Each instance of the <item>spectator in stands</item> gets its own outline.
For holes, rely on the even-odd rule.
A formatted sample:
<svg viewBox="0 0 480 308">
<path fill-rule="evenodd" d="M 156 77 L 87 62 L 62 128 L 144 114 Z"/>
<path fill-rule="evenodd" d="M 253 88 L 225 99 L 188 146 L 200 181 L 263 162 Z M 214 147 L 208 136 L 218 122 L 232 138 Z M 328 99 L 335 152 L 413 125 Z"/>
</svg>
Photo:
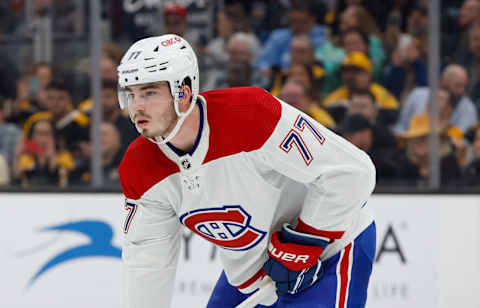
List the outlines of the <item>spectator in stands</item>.
<svg viewBox="0 0 480 308">
<path fill-rule="evenodd" d="M 436 104 L 438 111 L 438 122 L 437 127 L 442 134 L 442 138 L 446 139 L 444 143 L 449 142 L 454 148 L 458 164 L 462 168 L 466 166 L 468 158 L 467 148 L 464 139 L 464 131 L 455 126 L 450 123 L 450 120 L 454 111 L 455 103 L 455 96 L 446 89 L 444 88 L 439 88 L 436 99 L 433 101 L 428 103 L 426 112 L 429 113 L 432 105 L 432 102 Z"/>
<path fill-rule="evenodd" d="M 467 70 L 470 77 L 470 81 L 468 87 L 468 94 L 474 103 L 476 107 L 478 113 L 480 113 L 480 20 L 473 24 L 470 30 L 469 35 L 469 53 L 464 62 L 463 65 Z"/>
<path fill-rule="evenodd" d="M 315 51 L 313 43 L 311 39 L 306 35 L 299 35 L 293 37 L 291 41 L 290 58 L 290 64 L 297 64 L 312 65 L 318 63 L 315 57 Z"/>
<path fill-rule="evenodd" d="M 11 174 L 10 166 L 12 166 L 13 165 L 9 165 L 5 157 L 1 154 L 0 155 L 0 186 L 5 186 L 10 184 L 11 177 L 10 172 Z"/>
<path fill-rule="evenodd" d="M 428 136 L 430 132 L 429 116 L 425 114 L 423 115 L 414 115 L 411 120 L 408 130 L 398 136 L 406 143 L 404 151 L 399 152 L 395 159 L 396 163 L 396 178 L 400 180 L 405 180 L 413 184 L 421 185 L 425 185 L 430 174 Z M 441 144 L 439 148 L 441 180 L 441 185 L 456 184 L 459 179 L 461 174 L 461 170 L 457 162 L 454 149 L 448 141 L 448 138 L 441 137 Z"/>
<path fill-rule="evenodd" d="M 253 67 L 260 50 L 260 45 L 255 36 L 251 33 L 237 32 L 230 37 L 227 45 L 228 61 L 241 61 L 248 62 Z M 220 69 L 210 71 L 206 78 L 207 79 L 204 85 L 204 90 L 211 90 L 226 84 L 227 66 L 225 66 Z M 254 69 L 252 73 L 252 85 L 256 86 L 265 87 L 266 81 L 260 73 Z"/>
<path fill-rule="evenodd" d="M 309 93 L 310 92 L 308 88 L 306 88 L 305 84 L 298 80 L 293 79 L 289 79 L 282 88 L 279 96 L 282 100 L 309 115 L 321 124 L 332 129 L 336 128 L 335 127 L 335 123 L 331 116 L 316 103 L 315 102 Z"/>
<path fill-rule="evenodd" d="M 367 10 L 363 6 L 356 4 L 349 5 L 341 14 L 339 27 L 341 35 L 342 36 L 350 30 L 355 29 L 367 37 L 367 41 L 366 45 L 368 50 L 368 54 L 375 66 L 378 65 L 383 65 L 386 57 L 385 56 L 380 38 L 380 32 L 374 20 Z M 341 62 L 347 52 L 334 46 L 329 42 L 316 51 L 317 58 L 324 63 L 334 63 L 333 68 L 338 67 L 338 63 Z M 345 48 L 344 42 L 345 38 L 342 38 L 342 47 Z M 327 66 L 326 68 L 329 72 L 331 68 Z M 367 50 L 362 52 L 367 54 Z M 375 80 L 379 82 L 381 80 Z"/>
<path fill-rule="evenodd" d="M 283 85 L 287 78 L 294 74 L 304 79 L 308 83 L 305 85 L 313 90 L 311 94 L 317 101 L 321 96 L 321 91 L 325 77 L 325 72 L 323 68 L 323 64 L 319 62 L 315 59 L 314 47 L 310 38 L 306 34 L 292 37 L 290 55 L 290 67 L 281 69 L 273 69 L 273 77 L 271 81 L 270 92 L 277 97 Z"/>
<path fill-rule="evenodd" d="M 316 24 L 316 18 L 313 13 L 310 0 L 302 1 L 292 1 L 292 5 L 288 13 L 290 24 L 289 29 L 282 29 L 274 30 L 266 41 L 258 63 L 258 66 L 265 76 L 272 79 L 272 69 L 275 67 L 285 68 L 290 66 L 290 47 L 293 36 L 302 35 L 307 35 L 311 40 L 316 49 L 320 47 L 327 41 L 326 34 L 324 27 Z"/>
<path fill-rule="evenodd" d="M 0 51 L 0 72 L 1 76 L 3 76 L 0 80 L 0 97 L 11 99 L 14 99 L 16 95 L 16 90 L 15 92 L 17 82 L 20 77 L 19 72 L 15 64 L 12 60 L 12 55 L 10 55 L 2 48 Z M 0 30 L 0 36 L 2 34 Z"/>
<path fill-rule="evenodd" d="M 367 153 L 370 153 L 374 141 L 372 125 L 370 123 L 363 115 L 359 114 L 353 114 L 346 117 L 341 130 L 343 137 L 362 150 Z"/>
<path fill-rule="evenodd" d="M 120 132 L 122 143 L 122 154 L 126 150 L 131 142 L 138 137 L 138 132 L 132 124 L 129 118 L 122 113 L 118 103 L 117 90 L 117 84 L 116 80 L 106 79 L 102 79 L 102 86 L 101 98 L 102 104 L 102 113 L 103 121 L 113 123 L 118 131 Z M 89 116 L 91 115 L 92 107 L 91 103 L 82 105 L 79 109 L 84 113 Z"/>
<path fill-rule="evenodd" d="M 415 6 L 405 8 L 407 13 L 406 16 L 406 28 L 404 32 L 402 16 L 395 17 L 397 12 L 391 12 L 389 18 L 388 24 L 384 34 L 384 46 L 388 54 L 391 54 L 399 45 L 403 48 L 404 45 L 408 45 L 413 36 L 426 40 L 428 32 L 428 7 L 419 3 L 415 3 Z"/>
<path fill-rule="evenodd" d="M 385 57 L 383 51 L 379 53 L 377 49 L 369 49 L 369 37 L 358 28 L 350 28 L 341 34 L 341 48 L 331 47 L 327 47 L 328 42 L 324 45 L 326 50 L 317 50 L 317 56 L 320 58 L 327 58 L 331 57 L 334 59 L 325 63 L 325 69 L 327 74 L 326 78 L 326 82 L 323 89 L 325 95 L 330 93 L 342 84 L 341 77 L 341 65 L 346 55 L 348 55 L 355 51 L 363 53 L 368 56 L 372 63 L 372 80 L 378 83 L 381 83 L 383 79 L 383 69 Z M 329 51 L 330 52 L 338 54 L 334 56 L 328 56 Z"/>
<path fill-rule="evenodd" d="M 163 16 L 164 26 L 163 33 L 158 33 L 160 34 L 167 33 L 179 35 L 188 41 L 195 51 L 198 56 L 198 64 L 200 68 L 206 67 L 208 63 L 206 60 L 207 56 L 206 47 L 206 40 L 199 32 L 192 28 L 188 27 L 188 12 L 185 5 L 178 1 L 168 1 L 163 6 Z"/>
<path fill-rule="evenodd" d="M 29 117 L 35 113 L 46 109 L 45 105 L 41 106 L 31 95 L 32 91 L 31 88 L 30 75 L 25 75 L 17 81 L 16 88 L 16 96 L 9 106 L 7 115 L 8 121 L 16 124 L 22 127 L 24 123 Z"/>
<path fill-rule="evenodd" d="M 407 95 L 416 87 L 424 87 L 428 86 L 427 81 L 427 53 L 420 38 L 414 36 L 406 46 L 398 44 L 391 56 L 391 63 L 386 67 L 385 72 L 384 83 L 385 87 L 401 101 L 405 100 Z"/>
<path fill-rule="evenodd" d="M 38 62 L 33 65 L 32 70 L 32 75 L 36 77 L 38 85 L 37 86 L 41 89 L 45 89 L 47 86 L 52 80 L 54 76 L 54 69 L 51 64 L 50 64 L 46 62 Z"/>
<path fill-rule="evenodd" d="M 227 65 L 227 70 L 226 83 L 224 88 L 239 87 L 252 86 L 253 68 L 250 62 L 237 60 L 231 60 Z"/>
<path fill-rule="evenodd" d="M 216 28 L 217 33 L 217 37 L 212 40 L 207 44 L 206 51 L 206 55 L 208 60 L 206 60 L 207 69 L 210 70 L 214 69 L 218 70 L 223 68 L 228 63 L 228 59 L 227 44 L 230 38 L 237 30 L 234 23 L 233 17 L 226 10 L 222 10 L 217 13 Z"/>
<path fill-rule="evenodd" d="M 33 65 L 30 72 L 28 82 L 29 80 L 29 95 L 32 100 L 39 106 L 43 109 L 48 109 L 48 104 L 46 90 L 47 86 L 53 79 L 55 74 L 54 69 L 52 65 L 45 62 L 38 62 Z"/>
<path fill-rule="evenodd" d="M 319 99 L 320 95 L 320 90 L 322 85 L 323 79 L 323 71 L 320 66 L 315 65 L 311 65 L 296 63 L 291 66 L 285 78 L 299 81 L 303 83 L 307 89 L 310 89 L 309 94 L 315 102 L 319 105 L 320 103 Z"/>
<path fill-rule="evenodd" d="M 121 162 L 123 155 L 121 138 L 120 133 L 116 126 L 108 122 L 104 122 L 101 126 L 102 157 L 102 164 L 104 176 L 104 185 L 112 187 L 120 187 L 120 182 L 118 172 L 118 168 Z"/>
<path fill-rule="evenodd" d="M 115 125 L 110 122 L 103 122 L 100 127 L 101 133 L 101 137 L 103 178 L 104 186 L 112 188 L 120 187 L 120 183 L 117 169 L 123 157 L 122 145 L 120 133 Z M 90 159 L 89 159 L 73 172 L 71 176 L 71 181 L 72 185 L 84 185 L 89 184 L 91 179 L 90 164 Z"/>
<path fill-rule="evenodd" d="M 21 136 L 21 131 L 18 126 L 12 123 L 6 122 L 4 110 L 5 106 L 5 101 L 0 99 L 0 153 L 6 161 L 9 166 L 13 166 L 14 159 L 15 153 L 15 148 L 19 141 Z"/>
<path fill-rule="evenodd" d="M 460 141 L 463 136 L 463 131 L 458 128 L 450 123 L 450 120 L 453 114 L 455 105 L 455 96 L 447 89 L 442 87 L 438 89 L 437 96 L 435 100 L 427 104 L 427 113 L 429 113 L 432 105 L 431 103 L 435 103 L 437 107 L 438 113 L 438 127 L 440 131 L 444 132 L 448 135 L 455 140 Z"/>
<path fill-rule="evenodd" d="M 371 152 L 378 152 L 378 153 L 395 148 L 396 144 L 394 137 L 390 129 L 377 119 L 380 108 L 373 94 L 370 90 L 359 90 L 352 93 L 350 99 L 350 106 L 348 110 L 348 114 L 351 115 L 359 114 L 365 117 L 370 124 L 373 135 L 373 142 Z"/>
<path fill-rule="evenodd" d="M 70 153 L 59 148 L 56 140 L 54 124 L 49 119 L 42 119 L 33 123 L 32 127 L 25 139 L 20 141 L 17 151 L 17 160 L 14 170 L 14 177 L 23 186 L 54 185 L 62 187 L 66 186 L 68 182 L 68 174 L 74 167 L 74 161 Z"/>
<path fill-rule="evenodd" d="M 364 7 L 380 30 L 384 30 L 390 13 L 398 9 L 402 12 L 406 11 L 411 6 L 411 2 L 418 2 L 418 0 L 395 1 L 373 0 L 335 0 L 337 1 L 326 2 L 330 4 L 330 10 L 325 18 L 325 23 L 331 26 L 333 34 L 335 35 L 340 32 L 337 28 L 339 27 L 342 20 L 342 13 L 351 6 L 360 6 Z"/>
<path fill-rule="evenodd" d="M 36 113 L 27 119 L 23 127 L 23 136 L 29 136 L 35 122 L 42 120 L 50 120 L 54 125 L 57 138 L 57 145 L 60 149 L 64 149 L 74 154 L 76 158 L 81 157 L 83 152 L 82 148 L 89 142 L 89 120 L 87 116 L 74 108 L 70 90 L 62 80 L 54 80 L 48 84 L 47 89 L 48 110 Z"/>
<path fill-rule="evenodd" d="M 340 30 L 343 34 L 348 30 L 354 28 L 358 28 L 363 33 L 368 36 L 369 42 L 368 46 L 370 50 L 375 53 L 380 60 L 382 53 L 384 57 L 384 54 L 380 37 L 380 32 L 377 25 L 375 21 L 371 15 L 363 6 L 359 5 L 350 5 L 342 14 L 340 18 Z"/>
<path fill-rule="evenodd" d="M 450 119 L 450 124 L 465 132 L 477 122 L 478 116 L 474 104 L 466 94 L 468 82 L 468 76 L 466 70 L 462 66 L 455 64 L 451 64 L 444 69 L 441 80 L 441 85 L 451 93 L 454 109 Z M 430 92 L 429 88 L 425 87 L 418 87 L 413 90 L 401 108 L 399 119 L 394 128 L 395 134 L 405 132 L 408 128 L 413 115 L 425 113 Z"/>
<path fill-rule="evenodd" d="M 463 63 L 468 55 L 468 37 L 471 26 L 477 21 L 480 21 L 480 2 L 476 0 L 464 0 L 459 12 L 456 29 L 449 35 L 442 35 L 442 63 L 453 63 L 451 62 Z"/>
<path fill-rule="evenodd" d="M 267 39 L 270 33 L 275 30 L 281 28 L 288 26 L 287 16 L 289 3 L 286 1 L 244 1 L 242 2 L 251 4 L 252 8 L 250 11 L 250 16 L 249 20 L 253 31 L 260 40 L 263 45 Z"/>
<path fill-rule="evenodd" d="M 342 122 L 342 117 L 348 109 L 350 104 L 349 100 L 352 92 L 360 90 L 370 90 L 375 97 L 375 101 L 380 105 L 380 112 L 379 120 L 388 126 L 395 121 L 398 107 L 398 103 L 394 96 L 379 84 L 372 82 L 371 69 L 372 71 L 371 62 L 363 52 L 353 52 L 346 56 L 342 66 L 342 77 L 344 85 L 336 90 L 325 98 L 323 102 L 324 106 L 333 114 L 335 121 Z"/>
<path fill-rule="evenodd" d="M 227 45 L 228 57 L 229 60 L 236 60 L 247 61 L 254 64 L 259 54 L 261 47 L 258 41 L 254 35 L 250 33 L 241 32 L 237 32 L 230 38 Z"/>
<path fill-rule="evenodd" d="M 9 102 L 6 108 L 8 111 L 6 115 L 9 121 L 21 126 L 29 116 L 39 111 L 46 110 L 48 107 L 48 102 L 46 98 L 46 86 L 53 79 L 54 71 L 53 66 L 45 62 L 38 62 L 33 65 L 18 81 L 16 85 L 16 95 L 14 100 Z"/>
<path fill-rule="evenodd" d="M 473 158 L 466 168 L 464 169 L 463 174 L 463 183 L 470 186 L 480 186 L 480 122 L 472 130 L 472 134 L 473 154 Z"/>
<path fill-rule="evenodd" d="M 50 15 L 52 22 L 52 29 L 55 33 L 59 33 L 72 35 L 74 33 L 78 33 L 82 30 L 78 27 L 82 24 L 78 22 L 75 12 L 78 7 L 78 3 L 74 0 L 61 0 L 63 1 L 48 0 L 36 1 L 32 1 L 32 15 L 29 19 L 24 15 L 25 11 L 24 4 L 25 6 L 26 1 L 21 1 L 22 10 L 19 19 L 21 19 L 23 22 L 17 24 L 13 34 L 26 37 L 32 32 L 32 23 L 36 23 L 40 19 Z"/>
<path fill-rule="evenodd" d="M 185 33 L 187 29 L 187 12 L 186 8 L 172 1 L 173 2 L 167 2 L 164 7 L 163 11 L 163 15 L 165 28 L 165 33 L 170 33 L 178 35 L 184 37 Z"/>
<path fill-rule="evenodd" d="M 90 69 L 91 65 L 89 57 L 78 62 L 75 72 L 73 76 L 75 87 L 72 91 L 72 96 L 77 101 L 79 101 L 78 109 L 83 112 L 91 108 L 92 101 L 90 95 L 90 89 L 91 75 Z M 124 52 L 120 46 L 112 43 L 107 43 L 102 48 L 100 62 L 100 71 L 102 79 L 117 80 L 117 66 L 119 65 Z"/>
<path fill-rule="evenodd" d="M 101 60 L 100 67 L 101 65 L 101 72 L 102 78 L 106 79 L 117 80 L 118 76 L 117 71 L 117 67 L 119 64 L 124 53 L 124 52 L 120 46 L 111 43 L 105 45 L 102 47 Z"/>
<path fill-rule="evenodd" d="M 251 23 L 251 19 L 249 15 L 251 11 L 251 5 L 250 1 L 236 0 L 225 0 L 224 3 L 224 9 L 231 18 L 235 25 L 235 32 L 244 32 L 249 33 L 253 32 Z"/>
<path fill-rule="evenodd" d="M 384 126 L 381 122 L 377 120 L 379 108 L 371 91 L 365 90 L 361 91 L 352 92 L 350 106 L 347 116 L 341 124 L 340 132 L 344 134 L 348 133 L 345 137 L 369 154 L 375 164 L 377 171 L 377 180 L 391 179 L 393 175 L 393 168 L 394 162 L 391 161 L 392 156 L 397 150 L 396 140 L 388 127 Z M 363 123 L 368 120 L 368 125 Z M 363 119 L 358 118 L 362 115 Z"/>
</svg>

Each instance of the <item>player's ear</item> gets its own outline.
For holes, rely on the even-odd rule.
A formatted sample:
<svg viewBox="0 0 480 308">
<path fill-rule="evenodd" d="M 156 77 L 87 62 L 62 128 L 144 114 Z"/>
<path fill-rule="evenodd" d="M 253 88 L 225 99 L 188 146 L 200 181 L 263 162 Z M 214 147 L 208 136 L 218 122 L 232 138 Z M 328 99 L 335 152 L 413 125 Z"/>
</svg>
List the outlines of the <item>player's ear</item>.
<svg viewBox="0 0 480 308">
<path fill-rule="evenodd" d="M 181 105 L 184 105 L 189 106 L 189 105 L 191 98 L 191 90 L 189 86 L 188 85 L 184 85 L 180 91 L 179 94 L 179 101 Z"/>
</svg>

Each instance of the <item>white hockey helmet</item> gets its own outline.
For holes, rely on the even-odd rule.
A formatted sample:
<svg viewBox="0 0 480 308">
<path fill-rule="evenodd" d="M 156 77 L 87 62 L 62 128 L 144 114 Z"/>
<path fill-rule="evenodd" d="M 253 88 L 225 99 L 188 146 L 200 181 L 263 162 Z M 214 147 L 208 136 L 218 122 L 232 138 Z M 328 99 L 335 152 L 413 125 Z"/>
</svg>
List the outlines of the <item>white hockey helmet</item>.
<svg viewBox="0 0 480 308">
<path fill-rule="evenodd" d="M 128 107 L 128 93 L 125 88 L 128 86 L 163 81 L 167 81 L 169 85 L 171 93 L 174 99 L 174 108 L 179 118 L 175 127 L 170 134 L 161 141 L 156 143 L 165 143 L 172 139 L 178 131 L 184 120 L 193 109 L 199 92 L 199 74 L 197 58 L 192 48 L 188 42 L 179 36 L 171 34 L 142 39 L 134 43 L 127 51 L 123 57 L 120 64 L 117 69 L 118 73 L 119 90 L 118 97 L 121 109 Z M 182 113 L 179 109 L 178 105 L 179 99 L 182 95 L 181 91 L 183 84 L 189 84 L 191 91 L 191 103 L 189 109 Z"/>
</svg>

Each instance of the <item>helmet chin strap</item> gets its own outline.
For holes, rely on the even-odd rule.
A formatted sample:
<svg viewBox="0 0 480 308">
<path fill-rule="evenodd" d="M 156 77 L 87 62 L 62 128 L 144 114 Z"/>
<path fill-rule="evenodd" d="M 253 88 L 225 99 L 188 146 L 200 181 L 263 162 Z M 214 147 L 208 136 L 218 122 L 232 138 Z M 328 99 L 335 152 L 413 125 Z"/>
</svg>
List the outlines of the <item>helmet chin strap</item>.
<svg viewBox="0 0 480 308">
<path fill-rule="evenodd" d="M 195 106 L 196 102 L 192 101 L 187 111 L 183 113 L 179 111 L 179 92 L 176 92 L 174 98 L 174 108 L 178 118 L 177 122 L 173 129 L 167 137 L 159 136 L 151 138 L 146 138 L 150 141 L 158 145 L 162 145 L 165 144 L 174 138 L 180 129 L 183 123 L 188 116 L 193 110 Z"/>
</svg>

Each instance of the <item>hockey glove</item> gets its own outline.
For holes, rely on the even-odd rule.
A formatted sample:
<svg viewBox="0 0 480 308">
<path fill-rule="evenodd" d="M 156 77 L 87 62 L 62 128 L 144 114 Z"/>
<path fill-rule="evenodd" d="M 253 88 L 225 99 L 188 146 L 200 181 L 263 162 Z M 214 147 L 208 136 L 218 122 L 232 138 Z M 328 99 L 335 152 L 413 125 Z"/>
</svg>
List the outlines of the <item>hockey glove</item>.
<svg viewBox="0 0 480 308">
<path fill-rule="evenodd" d="M 298 293 L 312 285 L 321 275 L 323 271 L 319 257 L 328 243 L 325 239 L 315 235 L 299 232 L 293 229 L 286 223 L 280 232 L 273 233 L 268 251 L 269 258 L 263 267 L 264 270 L 276 284 L 277 292 L 281 295 Z"/>
</svg>

